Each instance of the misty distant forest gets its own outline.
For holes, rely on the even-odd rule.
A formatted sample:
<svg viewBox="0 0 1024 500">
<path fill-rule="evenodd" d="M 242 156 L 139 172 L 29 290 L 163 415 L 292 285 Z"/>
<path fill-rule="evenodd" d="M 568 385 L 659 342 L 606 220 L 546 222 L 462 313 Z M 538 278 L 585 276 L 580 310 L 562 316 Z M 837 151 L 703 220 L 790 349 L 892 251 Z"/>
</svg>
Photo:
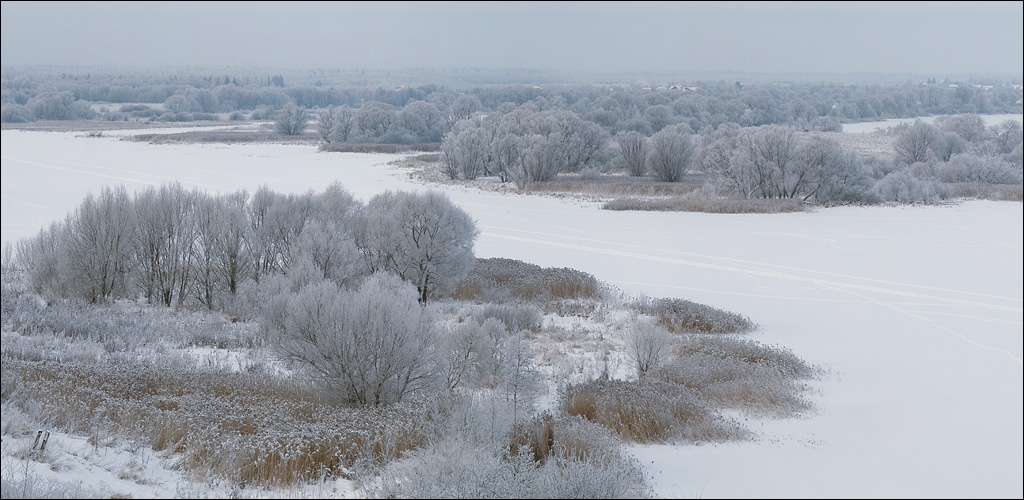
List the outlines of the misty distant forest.
<svg viewBox="0 0 1024 500">
<path fill-rule="evenodd" d="M 544 267 L 509 258 L 478 258 L 473 248 L 482 231 L 471 215 L 442 192 L 389 190 L 361 201 L 340 182 L 299 194 L 276 192 L 273 186 L 218 195 L 170 181 L 134 192 L 117 185 L 87 196 L 73 213 L 4 248 L 2 390 L 5 454 L 60 470 L 62 458 L 39 437 L 58 432 L 130 454 L 121 477 L 142 478 L 141 456 L 171 457 L 183 480 L 174 492 L 177 497 L 287 495 L 318 497 L 332 480 L 346 479 L 354 496 L 390 498 L 628 498 L 653 496 L 650 476 L 625 446 L 640 444 L 718 444 L 755 439 L 747 418 L 798 419 L 815 411 L 813 383 L 828 370 L 784 348 L 745 337 L 759 328 L 756 318 L 679 298 L 629 296 L 579 269 Z M 178 145 L 271 143 L 315 148 L 322 154 L 405 153 L 428 185 L 504 186 L 520 194 L 552 192 L 601 197 L 603 210 L 771 213 L 866 205 L 929 204 L 968 198 L 1021 202 L 1024 177 L 1021 124 L 1013 120 L 989 126 L 981 115 L 1022 113 L 1021 80 L 926 78 L 922 80 L 684 79 L 661 75 L 573 75 L 528 70 L 388 71 L 124 70 L 3 67 L 1 116 L 4 130 L 83 132 L 89 141 L 117 129 L 144 129 L 122 140 Z M 5 465 L 2 497 L 112 497 L 122 492 L 85 489 Z M 890 118 L 925 118 L 853 139 L 841 133 L 844 125 Z M 233 352 L 234 362 L 204 363 L 196 352 Z"/>
<path fill-rule="evenodd" d="M 552 72 L 530 71 L 464 70 L 442 75 L 438 71 L 370 72 L 312 71 L 290 75 L 228 72 L 201 74 L 143 71 L 116 74 L 77 70 L 6 69 L 2 85 L 2 120 L 6 127 L 56 121 L 90 120 L 120 124 L 179 122 L 267 121 L 275 123 L 271 134 L 182 134 L 181 141 L 229 141 L 275 140 L 273 136 L 316 138 L 324 151 L 389 150 L 369 147 L 388 145 L 441 153 L 432 159 L 447 178 L 469 180 L 493 175 L 522 189 L 537 181 L 552 181 L 561 173 L 621 173 L 671 184 L 694 172 L 704 175 L 703 192 L 717 198 L 783 200 L 819 203 L 931 202 L 962 194 L 1019 198 L 1021 177 L 1021 128 L 1015 120 L 989 127 L 977 115 L 1021 113 L 1021 83 L 991 78 L 976 81 L 939 78 L 880 83 L 791 81 L 657 80 L 604 76 L 608 83 L 594 83 Z M 917 123 L 889 131 L 888 147 L 871 149 L 843 143 L 834 133 L 846 122 L 942 115 L 933 123 Z M 625 197 L 608 204 L 609 209 L 697 209 L 699 204 Z M 704 211 L 798 210 L 797 203 L 733 205 L 719 201 L 703 203 Z M 977 185 L 1002 186 L 996 194 Z"/>
</svg>

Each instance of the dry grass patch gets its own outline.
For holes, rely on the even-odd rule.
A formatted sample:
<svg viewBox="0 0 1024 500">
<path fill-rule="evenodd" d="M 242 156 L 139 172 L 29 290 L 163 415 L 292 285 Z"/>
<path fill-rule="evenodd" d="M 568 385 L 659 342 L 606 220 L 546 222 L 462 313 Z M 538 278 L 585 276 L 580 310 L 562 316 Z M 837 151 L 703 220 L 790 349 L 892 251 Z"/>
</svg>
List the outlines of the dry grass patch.
<svg viewBox="0 0 1024 500">
<path fill-rule="evenodd" d="M 384 408 L 355 408 L 325 402 L 311 387 L 259 373 L 229 373 L 178 366 L 155 366 L 145 362 L 73 363 L 33 362 L 5 359 L 2 364 L 5 383 L 15 378 L 18 387 L 6 393 L 3 401 L 34 415 L 43 424 L 83 436 L 100 432 L 148 441 L 156 451 L 167 450 L 181 454 L 180 465 L 200 478 L 212 476 L 247 485 L 278 486 L 328 477 L 347 476 L 360 459 L 382 464 L 420 445 L 431 413 L 424 404 L 415 402 Z"/>
<path fill-rule="evenodd" d="M 607 427 L 624 439 L 640 443 L 675 441 L 699 443 L 745 439 L 750 433 L 737 423 L 727 420 L 711 410 L 698 394 L 685 386 L 657 381 L 644 383 L 615 380 L 596 380 L 589 382 L 567 387 L 562 399 L 562 408 L 569 416 L 579 416 Z"/>
<path fill-rule="evenodd" d="M 725 214 L 763 214 L 801 212 L 806 210 L 805 205 L 798 200 L 790 199 L 745 199 L 690 197 L 656 198 L 642 198 L 630 197 L 616 199 L 605 203 L 601 209 L 617 211 L 661 211 L 694 212 Z"/>
<path fill-rule="evenodd" d="M 991 184 L 969 183 L 956 183 L 947 185 L 950 190 L 950 197 L 955 198 L 980 199 L 984 200 L 1007 201 L 1015 201 L 1019 202 L 1024 201 L 1024 186 L 1017 184 Z"/>
<path fill-rule="evenodd" d="M 544 311 L 556 306 L 558 302 L 567 300 L 598 299 L 602 298 L 602 286 L 596 278 L 589 274 L 569 268 L 546 268 L 513 259 L 500 258 L 478 259 L 469 273 L 456 287 L 450 298 L 470 302 L 492 302 L 496 303 L 511 302 L 530 302 L 539 305 Z"/>
<path fill-rule="evenodd" d="M 620 444 L 609 429 L 582 416 L 557 416 L 545 412 L 515 426 L 509 445 L 510 457 L 526 455 L 536 462 L 543 464 L 551 457 L 566 460 L 589 461 L 615 457 L 618 453 Z"/>
<path fill-rule="evenodd" d="M 788 350 L 764 345 L 748 339 L 725 336 L 697 335 L 681 336 L 675 348 L 675 358 L 653 370 L 649 376 L 654 379 L 684 386 L 696 392 L 716 406 L 739 410 L 756 416 L 791 417 L 811 409 L 813 405 L 803 396 L 809 388 L 801 381 L 816 377 L 820 370 L 805 363 Z"/>
<path fill-rule="evenodd" d="M 250 130 L 199 130 L 186 132 L 159 134 L 138 134 L 125 137 L 121 140 L 165 145 L 184 144 L 288 144 L 313 145 L 317 143 L 319 138 L 314 134 L 309 134 L 290 136 L 267 130 L 254 131 Z"/>
<path fill-rule="evenodd" d="M 659 323 L 672 333 L 702 333 L 713 334 L 744 333 L 756 329 L 756 324 L 745 316 L 687 300 L 674 298 L 648 299 L 642 297 L 634 303 L 633 307 L 643 314 L 651 315 L 658 319 Z"/>
<path fill-rule="evenodd" d="M 620 175 L 598 175 L 591 177 L 569 174 L 563 174 L 550 181 L 541 181 L 530 183 L 525 191 L 534 194 L 556 194 L 575 195 L 589 198 L 630 197 L 677 197 L 687 195 L 700 189 L 704 180 L 703 176 L 688 175 L 683 182 L 661 182 L 649 177 L 635 177 Z"/>
<path fill-rule="evenodd" d="M 320 144 L 318 148 L 320 152 L 366 153 L 379 153 L 394 154 L 412 151 L 427 152 L 436 152 L 440 151 L 440 143 L 391 144 L 349 144 Z M 419 161 L 429 161 L 424 158 Z M 439 155 L 435 155 L 439 160 Z"/>
<path fill-rule="evenodd" d="M 747 338 L 731 336 L 685 335 L 680 338 L 675 348 L 676 356 L 683 357 L 699 354 L 706 354 L 725 360 L 733 359 L 752 364 L 765 366 L 777 371 L 784 376 L 795 378 L 811 378 L 819 375 L 820 369 L 806 363 L 789 350 L 784 348 L 766 345 Z"/>
</svg>

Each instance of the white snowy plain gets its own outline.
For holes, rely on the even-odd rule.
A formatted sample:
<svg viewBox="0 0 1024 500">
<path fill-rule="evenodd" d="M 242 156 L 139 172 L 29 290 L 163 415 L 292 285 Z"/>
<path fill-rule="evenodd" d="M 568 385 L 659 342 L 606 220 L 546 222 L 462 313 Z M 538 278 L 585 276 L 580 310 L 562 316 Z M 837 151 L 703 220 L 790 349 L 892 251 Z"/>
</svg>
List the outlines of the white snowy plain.
<svg viewBox="0 0 1024 500">
<path fill-rule="evenodd" d="M 906 123 L 912 124 L 915 120 L 920 120 L 927 123 L 933 123 L 937 116 L 926 116 L 917 118 L 895 118 L 878 121 L 874 121 L 844 124 L 842 132 L 847 133 L 868 133 L 883 130 L 898 125 Z M 1023 114 L 992 114 L 990 115 L 979 115 L 983 120 L 986 126 L 990 126 L 1002 123 L 1008 120 L 1014 120 L 1020 123 L 1024 122 Z"/>
<path fill-rule="evenodd" d="M 419 184 L 388 162 L 406 155 L 319 153 L 313 145 L 155 145 L 115 140 L 127 130 L 88 139 L 81 134 L 3 130 L 2 139 L 2 240 L 7 243 L 30 235 L 74 210 L 88 192 L 97 193 L 103 185 L 122 184 L 130 191 L 173 180 L 218 194 L 267 185 L 279 192 L 319 191 L 335 180 L 363 201 L 384 190 L 442 189 L 476 220 L 481 233 L 475 248 L 478 257 L 508 257 L 548 267 L 570 267 L 587 272 L 631 295 L 683 298 L 748 316 L 760 325 L 750 338 L 790 349 L 807 362 L 829 369 L 829 375 L 814 384 L 816 411 L 800 418 L 746 422 L 760 437 L 750 442 L 696 446 L 629 446 L 654 478 L 656 495 L 672 498 L 810 498 L 843 497 L 1021 498 L 1024 494 L 1024 375 L 1022 371 L 1022 243 L 1024 211 L 1020 202 L 968 201 L 932 206 L 842 207 L 793 214 L 751 215 L 603 211 L 594 203 Z M 80 472 L 74 481 L 89 481 L 90 474 Z"/>
</svg>

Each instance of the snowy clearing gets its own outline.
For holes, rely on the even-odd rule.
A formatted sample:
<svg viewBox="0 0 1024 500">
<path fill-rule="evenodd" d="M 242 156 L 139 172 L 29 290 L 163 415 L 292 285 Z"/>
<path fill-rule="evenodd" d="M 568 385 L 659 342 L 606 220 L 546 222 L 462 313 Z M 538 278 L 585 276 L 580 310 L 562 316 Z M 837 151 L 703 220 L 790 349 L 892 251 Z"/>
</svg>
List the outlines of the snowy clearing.
<svg viewBox="0 0 1024 500">
<path fill-rule="evenodd" d="M 878 121 L 874 121 L 843 124 L 843 133 L 868 133 L 877 131 L 905 123 L 911 123 L 919 119 L 927 123 L 931 123 L 935 121 L 936 115 L 916 118 L 896 118 Z M 1010 120 L 1014 120 L 1020 123 L 1024 123 L 1024 115 L 1020 114 L 984 114 L 979 115 L 984 121 L 986 126 L 992 126 Z"/>
<path fill-rule="evenodd" d="M 1020 202 L 971 201 L 924 207 L 841 207 L 803 213 L 734 215 L 602 211 L 598 203 L 481 192 L 472 188 L 444 187 L 452 201 L 474 217 L 481 232 L 475 255 L 518 259 L 546 267 L 569 267 L 590 273 L 629 294 L 683 298 L 748 316 L 761 326 L 749 338 L 790 349 L 799 357 L 832 372 L 818 385 L 817 414 L 803 418 L 747 423 L 760 437 L 754 442 L 710 446 L 634 446 L 630 448 L 654 476 L 656 493 L 666 497 L 1021 497 L 1024 493 L 1024 371 L 1022 367 L 1022 275 L 1024 219 Z M 386 164 L 405 155 L 318 153 L 315 147 L 279 145 L 155 145 L 115 140 L 120 131 L 89 139 L 78 134 L 3 130 L 2 135 L 2 240 L 14 242 L 73 211 L 86 194 L 108 184 L 124 184 L 129 191 L 172 180 L 218 193 L 268 186 L 279 192 L 321 190 L 336 179 L 363 202 L 381 191 L 438 189 L 413 182 L 409 173 Z"/>
</svg>

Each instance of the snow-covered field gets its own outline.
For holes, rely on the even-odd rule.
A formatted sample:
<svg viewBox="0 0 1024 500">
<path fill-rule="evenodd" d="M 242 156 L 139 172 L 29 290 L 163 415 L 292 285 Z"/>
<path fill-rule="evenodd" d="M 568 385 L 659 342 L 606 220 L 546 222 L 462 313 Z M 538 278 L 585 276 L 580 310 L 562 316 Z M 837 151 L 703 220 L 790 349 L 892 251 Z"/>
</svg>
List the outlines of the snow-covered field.
<svg viewBox="0 0 1024 500">
<path fill-rule="evenodd" d="M 852 123 L 843 125 L 843 132 L 850 133 L 868 133 L 905 123 L 912 123 L 918 119 L 930 124 L 935 120 L 936 116 L 929 116 L 919 118 L 908 118 L 890 119 L 879 121 Z M 1024 123 L 1024 115 L 1020 114 L 994 114 L 990 115 L 980 115 L 987 126 L 995 125 L 1008 120 L 1014 120 L 1020 123 Z"/>
<path fill-rule="evenodd" d="M 130 191 L 173 180 L 214 192 L 255 189 L 264 183 L 279 192 L 319 191 L 336 179 L 363 201 L 384 190 L 444 189 L 453 201 L 474 217 L 482 233 L 475 248 L 478 257 L 511 257 L 543 266 L 569 267 L 588 272 L 634 296 L 679 297 L 750 316 L 761 327 L 750 336 L 761 342 L 786 347 L 805 360 L 831 371 L 817 386 L 818 413 L 804 418 L 748 423 L 762 438 L 752 442 L 711 446 L 631 446 L 656 480 L 656 492 L 667 497 L 981 497 L 1018 498 L 1024 496 L 1024 372 L 1022 368 L 1022 315 L 1024 210 L 1018 202 L 974 201 L 927 207 L 842 207 L 792 214 L 754 215 L 601 211 L 598 203 L 513 195 L 414 183 L 409 173 L 386 164 L 405 155 L 318 153 L 315 147 L 287 145 L 155 145 L 115 140 L 125 130 L 90 139 L 77 134 L 3 130 L 2 143 L 2 240 L 14 242 L 74 210 L 85 194 L 107 184 L 123 184 Z"/>
</svg>

